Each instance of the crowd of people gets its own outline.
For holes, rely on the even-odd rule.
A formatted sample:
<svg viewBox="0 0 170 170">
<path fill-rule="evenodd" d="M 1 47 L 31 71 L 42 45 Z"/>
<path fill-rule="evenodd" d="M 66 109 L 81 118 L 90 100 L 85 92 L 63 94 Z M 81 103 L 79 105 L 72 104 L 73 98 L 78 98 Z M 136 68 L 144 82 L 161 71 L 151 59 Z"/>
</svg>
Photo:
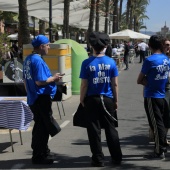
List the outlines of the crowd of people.
<svg viewBox="0 0 170 170">
<path fill-rule="evenodd" d="M 101 137 L 101 129 L 104 128 L 108 147 L 112 160 L 114 164 L 120 165 L 122 161 L 122 154 L 118 132 L 116 128 L 118 125 L 117 113 L 118 105 L 118 77 L 119 73 L 117 68 L 116 63 L 110 54 L 114 51 L 110 45 L 110 40 L 107 34 L 99 32 L 92 32 L 89 36 L 89 42 L 92 49 L 91 56 L 82 62 L 80 73 L 81 82 L 80 93 L 80 102 L 84 109 L 87 119 L 86 126 L 91 152 L 92 152 L 91 165 L 97 167 L 104 167 L 104 154 L 102 150 Z M 142 68 L 137 79 L 137 83 L 143 85 L 144 89 L 144 106 L 148 120 L 148 123 L 153 134 L 155 145 L 153 154 L 145 156 L 146 159 L 165 159 L 165 155 L 168 146 L 167 133 L 170 126 L 170 75 L 169 77 L 170 65 L 169 59 L 170 53 L 170 41 L 154 34 L 149 40 L 148 45 L 142 41 L 138 46 L 138 51 L 142 54 L 139 62 L 143 62 Z M 50 155 L 50 150 L 48 147 L 48 143 L 49 135 L 53 136 L 57 134 L 58 130 L 52 114 L 52 101 L 57 89 L 55 82 L 59 81 L 65 75 L 57 73 L 52 75 L 49 68 L 43 59 L 43 55 L 47 54 L 50 47 L 48 38 L 43 35 L 39 35 L 32 41 L 33 49 L 34 47 L 33 53 L 27 56 L 24 62 L 23 71 L 24 82 L 27 93 L 27 101 L 34 116 L 34 125 L 32 135 L 32 142 L 31 146 L 33 150 L 32 163 L 35 164 L 53 164 L 53 159 L 49 157 Z M 126 69 L 128 69 L 128 51 L 130 47 L 128 41 L 121 45 L 124 50 Z M 145 49 L 150 49 L 152 54 L 146 57 Z"/>
<path fill-rule="evenodd" d="M 125 65 L 125 69 L 123 70 L 128 70 L 129 68 L 129 63 L 131 62 L 131 58 L 129 57 L 139 57 L 139 63 L 143 63 L 143 62 L 145 59 L 149 54 L 149 47 L 147 43 L 143 40 L 139 40 L 134 42 L 132 40 L 131 42 L 126 40 L 123 43 L 122 41 L 119 43 L 113 43 L 107 46 L 107 51 L 105 46 L 106 55 L 111 57 L 114 58 L 123 58 L 124 63 Z M 89 56 L 93 55 L 92 54 L 92 47 L 87 46 L 89 47 L 87 49 Z"/>
</svg>

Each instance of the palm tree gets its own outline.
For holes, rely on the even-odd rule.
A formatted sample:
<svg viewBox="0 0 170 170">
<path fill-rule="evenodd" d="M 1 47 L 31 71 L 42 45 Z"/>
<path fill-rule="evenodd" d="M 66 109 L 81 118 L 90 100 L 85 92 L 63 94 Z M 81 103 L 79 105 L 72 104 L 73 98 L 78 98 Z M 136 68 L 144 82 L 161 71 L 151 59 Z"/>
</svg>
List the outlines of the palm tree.
<svg viewBox="0 0 170 170">
<path fill-rule="evenodd" d="M 145 28 L 144 23 L 143 25 L 143 20 L 146 19 L 148 19 L 148 16 L 145 15 L 146 11 L 146 8 L 149 3 L 149 0 L 127 0 L 126 11 L 122 14 L 121 21 L 122 19 L 121 23 L 121 27 L 125 29 L 126 28 L 134 29 L 134 31 L 138 31 L 143 28 Z"/>
<path fill-rule="evenodd" d="M 110 12 L 110 7 L 109 9 L 110 5 L 110 0 L 106 0 L 105 3 L 105 33 L 108 33 L 108 24 Z"/>
<path fill-rule="evenodd" d="M 97 31 L 98 33 L 99 29 L 99 22 L 100 20 L 99 15 L 100 5 L 99 7 L 100 1 L 101 0 L 97 0 L 96 3 L 96 20 L 95 25 L 96 23 L 95 27 L 95 31 Z"/>
<path fill-rule="evenodd" d="M 149 0 L 136 0 L 138 1 L 134 1 L 134 5 L 132 6 L 134 6 L 133 15 L 134 30 L 136 31 L 140 31 L 139 30 L 146 27 L 143 23 L 144 19 L 149 19 L 147 15 L 145 15 L 146 11 L 146 8 L 149 3 Z"/>
<path fill-rule="evenodd" d="M 96 6 L 95 3 L 96 1 L 95 0 L 91 0 L 90 5 L 90 12 L 89 23 L 87 32 L 87 38 L 92 31 L 93 32 L 94 21 L 95 7 Z M 89 44 L 88 39 L 88 37 L 87 40 L 87 44 Z"/>
<path fill-rule="evenodd" d="M 127 0 L 127 4 L 126 13 L 126 23 L 128 29 L 129 27 L 129 23 L 130 13 L 131 1 L 133 0 Z"/>
<path fill-rule="evenodd" d="M 122 12 L 123 0 L 120 0 L 119 11 L 119 19 L 118 30 L 120 29 L 121 17 L 122 19 L 121 15 L 122 17 Z"/>
<path fill-rule="evenodd" d="M 18 0 L 19 8 L 19 27 L 18 42 L 19 47 L 22 47 L 23 44 L 29 44 L 30 42 L 30 35 L 29 24 L 28 17 L 27 4 L 27 0 Z"/>
<path fill-rule="evenodd" d="M 114 0 L 113 7 L 113 33 L 118 31 L 119 28 L 118 27 L 119 11 L 118 13 L 118 0 Z"/>
<path fill-rule="evenodd" d="M 111 15 L 111 11 L 113 11 L 113 1 L 115 0 L 100 0 L 99 3 L 100 1 L 99 5 L 98 4 L 97 2 L 96 7 L 96 11 L 100 10 L 98 11 L 100 11 L 100 16 L 105 17 L 105 23 L 104 30 L 107 34 L 108 32 L 108 27 L 109 29 L 109 34 L 110 32 L 110 21 L 112 20 Z M 97 18 L 97 13 L 96 15 L 96 25 L 98 21 Z M 99 7 L 99 8 L 98 10 L 98 5 Z M 109 24 L 109 28 L 108 26 Z"/>
<path fill-rule="evenodd" d="M 63 38 L 69 38 L 69 14 L 70 4 L 70 0 L 64 0 L 64 13 L 63 28 Z"/>
</svg>

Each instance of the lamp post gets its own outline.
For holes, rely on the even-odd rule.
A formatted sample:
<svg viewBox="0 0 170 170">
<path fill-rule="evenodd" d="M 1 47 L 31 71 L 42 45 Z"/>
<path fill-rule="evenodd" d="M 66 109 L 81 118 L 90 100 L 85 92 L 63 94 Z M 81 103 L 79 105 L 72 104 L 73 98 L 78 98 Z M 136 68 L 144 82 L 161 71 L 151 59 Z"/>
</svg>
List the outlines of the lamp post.
<svg viewBox="0 0 170 170">
<path fill-rule="evenodd" d="M 52 0 L 49 0 L 49 39 L 51 43 L 52 41 Z"/>
<path fill-rule="evenodd" d="M 98 33 L 99 29 L 99 0 L 95 0 L 95 8 L 94 19 L 95 27 L 95 31 L 97 31 Z"/>
</svg>

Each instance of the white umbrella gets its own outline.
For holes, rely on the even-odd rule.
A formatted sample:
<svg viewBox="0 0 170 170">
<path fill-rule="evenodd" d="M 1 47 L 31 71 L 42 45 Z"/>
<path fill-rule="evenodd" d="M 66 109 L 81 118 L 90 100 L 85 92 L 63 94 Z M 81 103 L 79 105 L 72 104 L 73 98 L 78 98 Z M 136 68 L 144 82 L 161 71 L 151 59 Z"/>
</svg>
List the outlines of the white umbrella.
<svg viewBox="0 0 170 170">
<path fill-rule="evenodd" d="M 137 32 L 127 29 L 126 30 L 122 30 L 122 31 L 111 34 L 108 36 L 112 39 L 148 39 L 151 37 L 148 35 Z"/>
<path fill-rule="evenodd" d="M 136 39 L 150 39 L 150 36 L 148 35 L 136 32 L 137 36 Z"/>
<path fill-rule="evenodd" d="M 12 34 L 8 36 L 7 37 L 11 40 L 18 40 L 18 33 L 14 33 L 16 34 Z M 30 38 L 33 39 L 34 37 L 34 36 L 30 34 Z"/>
</svg>

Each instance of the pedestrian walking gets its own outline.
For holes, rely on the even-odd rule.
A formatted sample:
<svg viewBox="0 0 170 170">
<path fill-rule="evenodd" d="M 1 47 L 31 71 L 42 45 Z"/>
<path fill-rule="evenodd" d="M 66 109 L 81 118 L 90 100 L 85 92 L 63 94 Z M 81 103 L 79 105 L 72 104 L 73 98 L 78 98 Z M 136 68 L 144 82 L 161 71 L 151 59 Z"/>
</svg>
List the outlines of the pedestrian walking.
<svg viewBox="0 0 170 170">
<path fill-rule="evenodd" d="M 111 59 L 112 57 L 112 46 L 110 45 L 108 45 L 105 52 L 105 55 L 110 57 Z"/>
<path fill-rule="evenodd" d="M 32 142 L 31 146 L 33 150 L 32 163 L 35 164 L 52 164 L 54 159 L 49 158 L 50 152 L 48 147 L 48 143 L 49 135 L 53 136 L 57 134 L 60 129 L 57 123 L 54 119 L 52 115 L 52 98 L 55 96 L 57 88 L 55 83 L 61 79 L 63 75 L 57 73 L 52 76 L 49 68 L 41 56 L 48 54 L 49 46 L 49 40 L 46 36 L 42 35 L 37 35 L 34 40 L 33 38 L 32 45 L 34 48 L 33 53 L 27 56 L 24 62 L 23 69 L 23 74 L 24 82 L 27 93 L 27 102 L 34 116 L 34 125 L 32 133 Z"/>
<path fill-rule="evenodd" d="M 108 146 L 111 155 L 112 161 L 116 164 L 120 164 L 122 160 L 122 154 L 120 146 L 119 138 L 118 133 L 115 127 L 117 127 L 117 118 L 116 111 L 118 107 L 118 70 L 115 61 L 111 58 L 105 55 L 103 49 L 108 45 L 110 40 L 108 35 L 104 33 L 96 32 L 92 32 L 89 37 L 89 42 L 93 49 L 93 56 L 83 61 L 80 74 L 81 81 L 80 98 L 80 102 L 84 107 L 86 111 L 87 115 L 87 131 L 91 150 L 92 154 L 92 160 L 91 165 L 97 167 L 104 167 L 104 155 L 102 151 L 101 138 L 101 128 L 104 127 Z"/>
<path fill-rule="evenodd" d="M 167 150 L 166 137 L 166 133 L 165 129 L 168 125 L 168 107 L 167 103 L 165 99 L 165 87 L 167 80 L 170 66 L 168 57 L 163 53 L 163 49 L 162 38 L 161 36 L 154 35 L 150 37 L 149 42 L 149 46 L 152 52 L 152 55 L 146 58 L 144 62 L 140 73 L 137 80 L 137 83 L 140 84 L 144 85 L 144 106 L 147 116 L 149 124 L 149 125 L 154 133 L 155 143 L 154 153 L 149 155 L 146 155 L 145 158 L 150 159 L 165 159 L 165 154 Z"/>
<path fill-rule="evenodd" d="M 124 62 L 126 66 L 127 67 L 123 70 L 128 70 L 129 68 L 129 48 L 130 50 L 129 43 L 126 41 L 124 41 Z"/>
<path fill-rule="evenodd" d="M 146 52 L 148 48 L 148 46 L 142 39 L 141 43 L 138 44 L 138 46 L 140 50 L 140 59 L 139 63 L 145 62 L 144 61 L 146 56 Z"/>
<path fill-rule="evenodd" d="M 136 58 L 140 55 L 140 51 L 138 46 L 139 42 L 136 41 L 134 45 L 135 55 L 136 53 Z"/>
</svg>

